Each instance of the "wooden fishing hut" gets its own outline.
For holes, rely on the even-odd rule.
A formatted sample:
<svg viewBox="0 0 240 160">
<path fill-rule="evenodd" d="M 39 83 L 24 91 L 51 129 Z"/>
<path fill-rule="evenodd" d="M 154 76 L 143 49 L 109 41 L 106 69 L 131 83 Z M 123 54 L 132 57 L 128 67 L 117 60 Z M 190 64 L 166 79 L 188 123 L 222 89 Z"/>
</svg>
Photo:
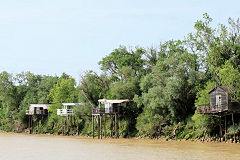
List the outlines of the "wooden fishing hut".
<svg viewBox="0 0 240 160">
<path fill-rule="evenodd" d="M 29 132 L 30 134 L 34 132 L 33 131 L 35 123 L 34 117 L 36 117 L 37 121 L 41 116 L 42 121 L 45 115 L 46 116 L 48 115 L 48 111 L 50 104 L 30 104 L 29 108 L 30 109 L 26 110 L 26 114 L 29 118 Z"/>
<path fill-rule="evenodd" d="M 239 114 L 240 112 L 240 104 L 237 102 L 232 100 L 231 96 L 229 95 L 229 91 L 228 87 L 224 86 L 217 86 L 209 92 L 210 100 L 210 105 L 200 106 L 197 107 L 197 113 L 200 114 L 206 114 L 214 116 L 220 117 L 220 125 L 219 123 L 220 132 L 219 134 L 221 138 L 222 136 L 222 117 L 224 117 L 225 136 L 225 141 L 227 138 L 227 116 L 231 115 L 232 123 L 234 126 L 234 114 Z"/>
<path fill-rule="evenodd" d="M 64 125 L 62 133 L 65 135 L 67 134 L 69 135 L 72 130 L 72 115 L 74 114 L 74 110 L 73 110 L 75 106 L 80 105 L 82 104 L 80 103 L 62 103 L 62 105 L 60 109 L 57 109 L 57 115 L 61 116 L 62 118 L 63 116 Z M 68 122 L 70 119 L 70 132 L 69 129 Z"/>
<path fill-rule="evenodd" d="M 95 134 L 94 127 L 95 129 L 94 121 L 98 122 L 97 123 L 98 135 L 98 139 L 102 138 L 102 116 L 104 119 L 104 124 L 103 122 L 104 128 L 104 136 L 106 139 L 106 115 L 108 115 L 109 116 L 111 120 L 111 124 L 110 128 L 111 132 L 111 137 L 119 138 L 119 129 L 118 118 L 119 114 L 122 114 L 122 111 L 123 107 L 126 107 L 127 103 L 130 101 L 126 99 L 124 100 L 112 100 L 100 99 L 98 100 L 99 104 L 99 107 L 97 108 L 93 108 L 92 111 L 92 127 L 93 139 L 94 137 L 94 132 Z"/>
</svg>

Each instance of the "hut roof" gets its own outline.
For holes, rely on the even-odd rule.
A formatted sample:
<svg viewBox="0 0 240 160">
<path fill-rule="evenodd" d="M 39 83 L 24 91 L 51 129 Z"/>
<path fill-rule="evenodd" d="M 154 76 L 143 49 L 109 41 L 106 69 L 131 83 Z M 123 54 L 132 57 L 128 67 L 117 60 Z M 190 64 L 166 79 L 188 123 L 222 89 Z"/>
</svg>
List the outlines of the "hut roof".
<svg viewBox="0 0 240 160">
<path fill-rule="evenodd" d="M 30 109 L 41 107 L 45 109 L 48 109 L 50 105 L 51 104 L 30 104 L 30 105 L 29 109 L 32 110 Z"/>
<path fill-rule="evenodd" d="M 223 91 L 228 92 L 229 90 L 227 86 L 218 86 L 214 88 L 209 92 L 209 94 L 214 91 L 218 88 L 222 89 Z"/>
<path fill-rule="evenodd" d="M 63 106 L 72 106 L 81 105 L 83 103 L 62 103 Z"/>
<path fill-rule="evenodd" d="M 119 103 L 128 102 L 129 100 L 128 99 L 116 100 L 109 100 L 103 99 L 99 99 L 98 102 L 104 104 L 111 103 L 109 104 Z"/>
</svg>

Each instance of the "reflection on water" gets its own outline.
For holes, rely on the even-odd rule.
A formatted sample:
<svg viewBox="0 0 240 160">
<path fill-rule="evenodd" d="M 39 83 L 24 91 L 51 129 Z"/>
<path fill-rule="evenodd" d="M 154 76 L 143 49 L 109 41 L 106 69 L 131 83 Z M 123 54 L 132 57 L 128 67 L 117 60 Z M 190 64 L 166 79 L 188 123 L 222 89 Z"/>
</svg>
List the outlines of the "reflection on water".
<svg viewBox="0 0 240 160">
<path fill-rule="evenodd" d="M 136 160 L 170 160 L 202 160 L 204 159 L 217 160 L 240 159 L 240 144 L 211 143 L 189 142 L 178 142 L 174 141 L 168 142 L 163 142 L 156 140 L 116 139 L 108 139 L 102 140 L 73 137 L 49 136 L 28 135 L 18 134 L 10 134 L 0 133 L 0 160 L 97 160 Z"/>
</svg>

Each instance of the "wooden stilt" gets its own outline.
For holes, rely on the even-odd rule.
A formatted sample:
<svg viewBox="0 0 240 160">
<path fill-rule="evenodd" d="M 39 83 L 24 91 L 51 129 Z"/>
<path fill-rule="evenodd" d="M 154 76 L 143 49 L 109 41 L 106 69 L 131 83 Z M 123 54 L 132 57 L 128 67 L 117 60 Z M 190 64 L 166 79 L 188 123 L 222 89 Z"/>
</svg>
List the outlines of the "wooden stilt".
<svg viewBox="0 0 240 160">
<path fill-rule="evenodd" d="M 106 138 L 106 115 L 104 113 L 104 138 Z"/>
<path fill-rule="evenodd" d="M 69 123 L 69 127 L 67 128 L 69 128 L 69 132 L 68 135 L 71 135 L 71 130 L 72 124 L 71 117 L 72 119 L 71 114 L 68 119 Z"/>
<path fill-rule="evenodd" d="M 35 125 L 34 120 L 34 116 L 32 116 L 32 127 L 33 131 L 32 131 L 34 134 L 34 129 Z"/>
<path fill-rule="evenodd" d="M 31 116 L 29 116 L 29 132 L 31 135 Z"/>
<path fill-rule="evenodd" d="M 117 139 L 117 114 L 115 112 L 115 136 Z"/>
<path fill-rule="evenodd" d="M 66 125 L 66 118 L 65 116 L 64 125 L 64 135 L 66 135 L 66 129 L 67 131 L 66 127 L 67 123 Z"/>
<path fill-rule="evenodd" d="M 233 127 L 235 125 L 234 122 L 234 116 L 232 112 L 232 119 Z M 236 136 L 234 132 L 234 141 L 236 141 Z"/>
<path fill-rule="evenodd" d="M 41 118 L 41 125 L 43 125 L 43 122 L 44 118 L 42 113 Z"/>
<path fill-rule="evenodd" d="M 222 127 L 221 120 L 222 120 L 220 116 L 220 120 L 219 129 L 220 127 L 219 131 L 220 139 L 222 138 Z"/>
<path fill-rule="evenodd" d="M 94 140 L 94 116 L 92 114 L 92 134 Z"/>
<path fill-rule="evenodd" d="M 72 135 L 72 115 L 70 115 L 70 135 Z"/>
<path fill-rule="evenodd" d="M 75 125 L 77 128 L 78 135 L 80 135 L 80 130 L 79 126 L 77 122 L 77 118 L 75 117 L 74 121 Z"/>
<path fill-rule="evenodd" d="M 31 116 L 31 134 L 33 134 L 33 116 Z"/>
<path fill-rule="evenodd" d="M 76 133 L 77 131 L 77 135 L 79 135 L 79 132 L 77 127 L 76 124 L 76 117 L 74 115 L 73 120 L 73 131 L 75 127 L 76 128 L 77 128 Z"/>
<path fill-rule="evenodd" d="M 62 118 L 63 120 L 63 125 L 64 123 L 63 131 L 63 135 L 65 135 L 65 131 L 66 125 L 64 117 Z"/>
<path fill-rule="evenodd" d="M 100 121 L 99 114 L 97 117 L 98 129 L 98 139 L 100 139 L 100 124 L 99 119 Z"/>
<path fill-rule="evenodd" d="M 102 120 L 101 115 L 99 115 L 100 125 L 99 123 L 100 127 L 100 139 L 102 139 Z"/>
<path fill-rule="evenodd" d="M 227 128 L 226 115 L 225 116 L 225 143 L 227 140 Z"/>
<path fill-rule="evenodd" d="M 64 135 L 64 124 L 65 126 L 63 118 L 61 116 L 62 126 L 62 135 Z"/>
<path fill-rule="evenodd" d="M 68 120 L 68 116 L 66 116 L 66 122 L 67 134 L 69 137 L 69 131 Z"/>
<path fill-rule="evenodd" d="M 116 137 L 119 138 L 119 127 L 118 114 L 116 114 L 116 129 L 117 127 L 116 133 Z"/>
<path fill-rule="evenodd" d="M 31 125 L 30 119 L 31 121 L 30 116 L 28 116 L 29 120 L 28 124 L 29 122 L 28 126 L 29 130 L 29 134 L 31 134 L 31 127 L 30 129 Z"/>
<path fill-rule="evenodd" d="M 111 135 L 111 139 L 113 136 L 113 119 L 111 114 L 110 116 L 111 123 L 110 125 Z"/>
<path fill-rule="evenodd" d="M 39 130 L 38 132 L 39 128 L 39 124 L 38 117 L 40 116 L 36 115 L 36 119 L 38 119 L 36 121 L 37 129 L 36 133 L 38 134 Z"/>
</svg>

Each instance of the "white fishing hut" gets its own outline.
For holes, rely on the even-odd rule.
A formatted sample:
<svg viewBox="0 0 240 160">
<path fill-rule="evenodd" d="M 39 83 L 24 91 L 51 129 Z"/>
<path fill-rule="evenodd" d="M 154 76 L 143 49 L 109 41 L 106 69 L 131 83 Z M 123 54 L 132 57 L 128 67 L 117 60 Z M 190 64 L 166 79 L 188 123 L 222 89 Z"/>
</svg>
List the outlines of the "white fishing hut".
<svg viewBox="0 0 240 160">
<path fill-rule="evenodd" d="M 57 109 L 57 115 L 62 116 L 68 116 L 73 115 L 73 108 L 77 105 L 81 105 L 81 103 L 62 103 L 62 108 L 61 109 Z"/>
<path fill-rule="evenodd" d="M 26 115 L 47 115 L 48 113 L 48 111 L 50 104 L 30 104 L 29 108 L 30 109 L 26 110 Z"/>
</svg>

